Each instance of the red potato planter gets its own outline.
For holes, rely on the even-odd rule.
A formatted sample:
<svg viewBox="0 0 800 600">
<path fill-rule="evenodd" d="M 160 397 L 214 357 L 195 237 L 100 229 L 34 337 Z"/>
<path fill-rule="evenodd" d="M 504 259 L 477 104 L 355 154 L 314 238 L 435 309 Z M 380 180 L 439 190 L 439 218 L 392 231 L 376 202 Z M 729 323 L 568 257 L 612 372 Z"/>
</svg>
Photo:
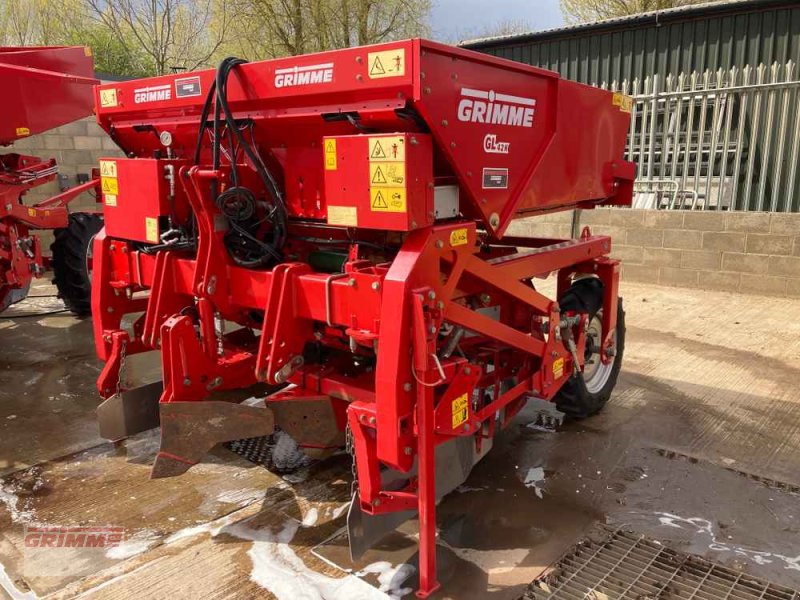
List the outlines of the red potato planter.
<svg viewBox="0 0 800 600">
<path fill-rule="evenodd" d="M 114 440 L 161 424 L 162 440 L 153 477 L 184 473 L 218 442 L 263 457 L 270 440 L 291 438 L 305 454 L 316 459 L 346 446 L 354 456 L 357 476 L 348 522 L 354 556 L 417 511 L 420 521 L 420 597 L 438 589 L 435 562 L 435 509 L 437 500 L 464 481 L 475 463 L 491 448 L 495 432 L 509 423 L 531 396 L 551 401 L 578 418 L 602 409 L 617 379 L 624 342 L 623 312 L 618 296 L 619 263 L 609 257 L 611 239 L 584 231 L 579 240 L 528 238 L 504 235 L 513 219 L 580 207 L 630 204 L 635 166 L 623 160 L 631 99 L 560 79 L 550 72 L 421 39 L 252 63 L 227 60 L 216 70 L 98 86 L 96 93 L 97 119 L 130 158 L 101 161 L 106 229 L 94 240 L 93 309 L 97 351 L 106 364 L 97 385 L 105 400 L 99 411 L 103 435 Z M 119 372 L 126 355 L 160 349 L 164 382 L 131 390 L 118 390 Z M 248 387 L 259 382 L 276 386 L 263 407 L 218 401 L 214 392 Z M 549 298 L 536 290 L 535 280 L 553 273 L 558 277 L 557 297 Z M 128 329 L 120 324 L 128 313 L 142 313 Z"/>
</svg>

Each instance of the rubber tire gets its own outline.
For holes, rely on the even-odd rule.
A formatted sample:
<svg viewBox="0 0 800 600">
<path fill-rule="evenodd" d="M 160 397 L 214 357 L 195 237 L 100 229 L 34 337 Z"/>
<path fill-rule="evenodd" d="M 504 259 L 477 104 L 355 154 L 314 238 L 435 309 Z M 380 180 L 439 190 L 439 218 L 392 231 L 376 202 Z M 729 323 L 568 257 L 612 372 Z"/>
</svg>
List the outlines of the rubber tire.
<svg viewBox="0 0 800 600">
<path fill-rule="evenodd" d="M 58 297 L 62 299 L 67 309 L 79 317 L 91 314 L 91 278 L 87 266 L 87 257 L 90 243 L 103 226 L 103 221 L 100 216 L 87 213 L 74 213 L 69 215 L 67 228 L 54 229 L 55 241 L 51 244 L 52 262 L 54 277 L 53 281 L 58 291 Z"/>
<path fill-rule="evenodd" d="M 616 384 L 621 367 L 624 352 L 625 336 L 625 315 L 623 307 L 623 299 L 619 298 L 618 305 L 616 334 L 617 338 L 617 350 L 611 372 L 604 386 L 596 393 L 589 392 L 581 376 L 573 375 L 562 387 L 554 398 L 557 408 L 571 418 L 578 420 L 587 418 L 599 413 L 607 403 Z M 576 281 L 558 302 L 562 311 L 587 312 L 590 320 L 602 308 L 603 298 L 603 283 L 597 278 L 588 278 Z"/>
</svg>

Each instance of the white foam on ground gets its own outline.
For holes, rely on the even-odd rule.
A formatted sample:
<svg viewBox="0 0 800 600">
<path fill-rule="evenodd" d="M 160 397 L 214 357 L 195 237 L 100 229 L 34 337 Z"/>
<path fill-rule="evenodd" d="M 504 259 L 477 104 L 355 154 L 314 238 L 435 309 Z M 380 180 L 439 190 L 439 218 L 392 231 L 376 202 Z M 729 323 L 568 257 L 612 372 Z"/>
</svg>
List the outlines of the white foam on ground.
<svg viewBox="0 0 800 600">
<path fill-rule="evenodd" d="M 156 532 L 146 530 L 138 532 L 126 539 L 118 545 L 110 548 L 106 551 L 105 556 L 110 559 L 120 560 L 129 558 L 145 552 L 159 542 L 160 538 Z"/>
<path fill-rule="evenodd" d="M 357 577 L 350 575 L 340 578 L 329 577 L 309 569 L 295 553 L 289 545 L 301 524 L 293 520 L 288 520 L 279 532 L 273 533 L 270 529 L 254 530 L 243 524 L 236 524 L 225 528 L 223 532 L 253 542 L 248 554 L 252 562 L 251 580 L 274 595 L 279 600 L 326 600 L 334 598 L 346 598 L 350 600 L 385 600 L 388 596 Z"/>
<path fill-rule="evenodd" d="M 318 519 L 318 509 L 312 506 L 306 513 L 303 517 L 302 524 L 305 527 L 311 527 L 315 525 Z"/>
<path fill-rule="evenodd" d="M 751 560 L 759 565 L 771 564 L 776 561 L 784 563 L 786 569 L 800 571 L 800 555 L 794 557 L 746 548 L 718 540 L 711 521 L 700 517 L 683 517 L 669 513 L 657 512 L 657 516 L 661 525 L 674 528 L 694 530 L 695 534 L 707 537 L 709 541 L 708 548 L 713 551 L 720 552 L 728 552 Z"/>
<path fill-rule="evenodd" d="M 377 574 L 381 592 L 388 594 L 390 598 L 402 598 L 413 592 L 413 588 L 407 587 L 400 587 L 406 581 L 416 572 L 416 568 L 409 564 L 401 563 L 395 567 L 390 563 L 386 561 L 378 561 L 367 566 L 355 575 L 361 577 L 367 574 Z"/>
<path fill-rule="evenodd" d="M 340 506 L 333 510 L 332 516 L 335 520 L 349 509 L 351 503 L 350 502 L 346 502 Z"/>
<path fill-rule="evenodd" d="M 533 488 L 538 498 L 543 498 L 543 492 L 545 480 L 545 473 L 543 467 L 535 467 L 528 470 L 523 480 L 524 485 L 529 488 Z"/>
<path fill-rule="evenodd" d="M 7 573 L 4 566 L 0 562 L 0 586 L 11 599 L 12 600 L 37 600 L 37 596 L 33 591 L 23 592 L 18 589 Z"/>
<path fill-rule="evenodd" d="M 32 509 L 20 508 L 20 498 L 9 486 L 0 485 L 0 503 L 5 505 L 13 522 L 25 524 L 38 524 L 35 520 L 35 513 Z"/>
</svg>

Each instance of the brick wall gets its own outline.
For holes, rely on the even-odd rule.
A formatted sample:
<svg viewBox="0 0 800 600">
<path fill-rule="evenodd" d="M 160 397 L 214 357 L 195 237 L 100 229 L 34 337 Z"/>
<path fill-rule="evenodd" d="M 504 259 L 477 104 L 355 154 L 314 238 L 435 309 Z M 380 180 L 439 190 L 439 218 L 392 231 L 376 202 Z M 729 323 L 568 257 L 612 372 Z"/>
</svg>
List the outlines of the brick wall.
<svg viewBox="0 0 800 600">
<path fill-rule="evenodd" d="M 622 261 L 623 280 L 693 288 L 800 297 L 800 214 L 782 214 L 731 212 L 665 211 L 604 208 L 580 211 L 580 224 L 590 226 L 593 232 L 612 236 L 612 255 Z M 519 220 L 512 225 L 509 233 L 560 237 L 570 237 L 572 212 L 566 212 Z"/>
<path fill-rule="evenodd" d="M 90 175 L 93 168 L 97 168 L 99 158 L 107 156 L 123 156 L 122 152 L 97 124 L 94 117 L 88 117 L 42 134 L 16 141 L 10 148 L 3 149 L 3 153 L 14 152 L 36 156 L 43 158 L 55 158 L 59 166 L 59 173 L 68 177 L 69 187 L 76 185 L 76 175 L 80 173 Z M 33 189 L 24 197 L 27 204 L 50 197 L 60 192 L 58 180 Z M 74 201 L 71 206 L 74 210 L 94 206 L 93 199 L 87 195 Z"/>
</svg>

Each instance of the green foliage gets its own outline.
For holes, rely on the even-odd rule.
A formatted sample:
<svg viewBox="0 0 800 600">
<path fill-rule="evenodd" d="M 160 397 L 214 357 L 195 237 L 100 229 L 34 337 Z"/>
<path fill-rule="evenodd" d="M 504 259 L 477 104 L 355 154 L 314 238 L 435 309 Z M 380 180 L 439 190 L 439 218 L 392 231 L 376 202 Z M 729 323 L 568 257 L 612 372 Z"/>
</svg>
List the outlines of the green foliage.
<svg viewBox="0 0 800 600">
<path fill-rule="evenodd" d="M 706 2 L 708 0 L 561 0 L 561 8 L 566 20 L 571 23 L 589 22 L 628 15 L 636 14 Z"/>
<path fill-rule="evenodd" d="M 92 48 L 97 71 L 114 75 L 140 77 L 212 66 L 225 56 L 233 54 L 252 60 L 332 49 L 425 35 L 430 32 L 426 22 L 432 0 L 0 0 L 0 43 L 7 45 L 84 45 Z"/>
</svg>

